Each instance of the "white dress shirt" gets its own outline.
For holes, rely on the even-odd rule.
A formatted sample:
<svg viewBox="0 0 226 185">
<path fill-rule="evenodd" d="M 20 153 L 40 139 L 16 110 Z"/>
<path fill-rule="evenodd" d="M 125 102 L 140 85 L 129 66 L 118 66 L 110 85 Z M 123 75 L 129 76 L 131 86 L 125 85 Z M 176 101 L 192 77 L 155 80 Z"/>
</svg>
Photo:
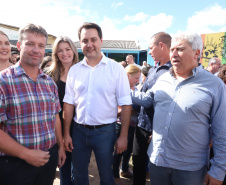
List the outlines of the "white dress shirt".
<svg viewBox="0 0 226 185">
<path fill-rule="evenodd" d="M 130 88 L 128 78 L 124 69 L 121 65 L 114 61 L 108 58 L 102 53 L 102 58 L 100 62 L 94 67 L 89 66 L 86 61 L 85 58 L 80 62 L 71 67 L 68 74 L 66 84 L 65 95 L 63 101 L 69 104 L 73 104 L 75 107 L 76 115 L 75 113 L 74 121 L 80 124 L 94 125 L 98 125 L 112 123 L 117 120 L 117 116 L 118 106 L 131 105 L 132 103 L 130 95 Z"/>
</svg>

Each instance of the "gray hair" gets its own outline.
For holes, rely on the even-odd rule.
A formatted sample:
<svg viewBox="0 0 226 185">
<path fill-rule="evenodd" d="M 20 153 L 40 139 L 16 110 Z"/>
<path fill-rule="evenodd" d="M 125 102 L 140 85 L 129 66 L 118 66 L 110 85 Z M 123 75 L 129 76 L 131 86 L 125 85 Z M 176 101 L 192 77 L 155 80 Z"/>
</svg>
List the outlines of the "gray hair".
<svg viewBox="0 0 226 185">
<path fill-rule="evenodd" d="M 210 59 L 208 63 L 208 66 L 210 66 L 212 62 L 214 65 L 217 61 L 217 57 L 214 57 Z"/>
<path fill-rule="evenodd" d="M 203 48 L 203 44 L 202 39 L 200 34 L 194 33 L 179 33 L 175 35 L 172 39 L 172 44 L 175 41 L 179 40 L 183 40 L 188 41 L 189 45 L 191 46 L 193 50 L 197 50 L 198 49 L 200 50 L 200 54 L 199 58 L 201 57 L 201 53 Z"/>
</svg>

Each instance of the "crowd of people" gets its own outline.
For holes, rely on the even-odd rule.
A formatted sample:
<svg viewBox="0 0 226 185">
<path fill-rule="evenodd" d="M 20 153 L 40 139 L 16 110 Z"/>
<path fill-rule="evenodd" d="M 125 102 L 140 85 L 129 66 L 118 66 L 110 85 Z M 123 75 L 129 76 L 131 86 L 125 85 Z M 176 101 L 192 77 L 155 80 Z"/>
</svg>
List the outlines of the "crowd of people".
<svg viewBox="0 0 226 185">
<path fill-rule="evenodd" d="M 88 168 L 92 151 L 94 152 L 100 178 L 100 185 L 124 185 L 120 177 L 126 177 L 133 179 L 133 185 L 145 185 L 147 171 L 149 171 L 151 185 L 222 185 L 226 172 L 226 116 L 224 112 L 226 105 L 226 66 L 221 64 L 220 59 L 215 57 L 210 59 L 207 70 L 203 68 L 199 61 L 203 45 L 200 34 L 183 33 L 177 34 L 172 38 L 168 33 L 160 32 L 153 35 L 149 42 L 149 53 L 157 64 L 151 68 L 145 60 L 142 66 L 135 63 L 133 55 L 127 55 L 124 61 L 117 62 L 106 57 L 101 51 L 103 37 L 101 27 L 94 23 L 85 23 L 78 29 L 78 36 L 84 56 L 83 60 L 79 62 L 77 48 L 68 36 L 60 36 L 55 40 L 52 50 L 52 57 L 48 56 L 44 57 L 48 34 L 44 28 L 35 24 L 29 24 L 20 28 L 17 46 L 19 53 L 11 51 L 9 38 L 4 32 L 0 31 L 0 185 L 53 185 L 57 165 L 60 169 L 60 185 L 89 185 L 89 175 Z M 133 170 L 130 171 L 129 162 L 132 155 Z M 212 152 L 210 160 L 210 149 Z"/>
</svg>

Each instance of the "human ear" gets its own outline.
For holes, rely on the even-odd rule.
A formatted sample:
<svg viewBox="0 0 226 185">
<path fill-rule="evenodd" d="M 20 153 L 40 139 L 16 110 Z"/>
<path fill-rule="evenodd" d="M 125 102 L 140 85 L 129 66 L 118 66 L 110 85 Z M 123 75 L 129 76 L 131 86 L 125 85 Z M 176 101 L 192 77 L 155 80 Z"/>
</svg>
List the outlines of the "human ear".
<svg viewBox="0 0 226 185">
<path fill-rule="evenodd" d="M 17 48 L 20 52 L 21 50 L 21 46 L 20 42 L 17 42 Z"/>
<path fill-rule="evenodd" d="M 199 59 L 198 58 L 200 54 L 200 50 L 198 48 L 195 52 L 195 59 Z"/>
</svg>

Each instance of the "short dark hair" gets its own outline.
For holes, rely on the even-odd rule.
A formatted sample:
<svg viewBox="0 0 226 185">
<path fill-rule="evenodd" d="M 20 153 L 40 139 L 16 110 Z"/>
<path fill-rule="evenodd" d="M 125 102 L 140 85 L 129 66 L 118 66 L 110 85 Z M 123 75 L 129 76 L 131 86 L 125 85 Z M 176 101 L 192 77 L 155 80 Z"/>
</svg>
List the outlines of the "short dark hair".
<svg viewBox="0 0 226 185">
<path fill-rule="evenodd" d="M 23 27 L 20 28 L 18 34 L 19 36 L 18 41 L 21 42 L 23 41 L 23 33 L 27 32 L 40 34 L 42 35 L 46 38 L 46 42 L 47 44 L 48 36 L 48 35 L 45 29 L 39 25 L 34 24 L 30 23 L 27 24 Z"/>
<path fill-rule="evenodd" d="M 163 32 L 159 32 L 155 34 L 151 37 L 151 39 L 155 39 L 155 42 L 154 43 L 158 45 L 160 41 L 161 42 L 164 43 L 169 48 L 171 47 L 171 43 L 172 37 L 167 33 Z"/>
<path fill-rule="evenodd" d="M 129 57 L 134 58 L 132 54 L 129 54 L 125 57 Z"/>
<path fill-rule="evenodd" d="M 78 37 L 80 41 L 81 37 L 81 33 L 82 29 L 96 29 L 98 33 L 100 39 L 102 39 L 102 31 L 99 25 L 98 25 L 94 23 L 84 22 L 86 23 L 82 23 L 84 24 L 79 28 L 78 33 Z"/>
<path fill-rule="evenodd" d="M 12 51 L 11 54 L 12 55 L 16 54 L 19 55 L 19 53 L 15 51 Z"/>
<path fill-rule="evenodd" d="M 40 63 L 40 67 L 43 71 L 45 67 L 48 62 L 52 61 L 52 57 L 50 56 L 45 56 L 43 59 L 41 65 Z"/>
</svg>

